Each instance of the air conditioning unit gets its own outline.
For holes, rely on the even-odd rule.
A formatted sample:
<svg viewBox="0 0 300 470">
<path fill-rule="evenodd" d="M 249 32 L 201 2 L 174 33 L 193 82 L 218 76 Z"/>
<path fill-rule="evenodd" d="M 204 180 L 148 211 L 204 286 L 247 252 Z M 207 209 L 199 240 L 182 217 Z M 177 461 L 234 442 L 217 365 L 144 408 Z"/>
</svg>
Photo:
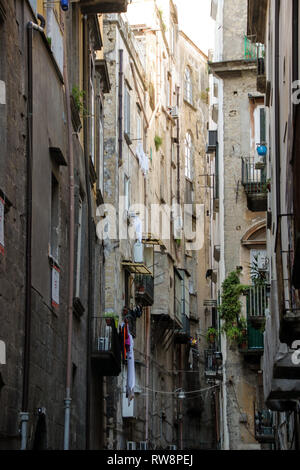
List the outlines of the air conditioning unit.
<svg viewBox="0 0 300 470">
<path fill-rule="evenodd" d="M 108 351 L 110 348 L 110 338 L 107 336 L 97 337 L 97 351 Z"/>
<path fill-rule="evenodd" d="M 178 117 L 178 108 L 177 106 L 174 106 L 169 108 L 170 110 L 170 115 L 171 115 L 173 119 L 177 119 Z"/>
<path fill-rule="evenodd" d="M 148 446 L 147 441 L 140 441 L 139 444 L 139 450 L 147 450 L 148 448 Z"/>
<path fill-rule="evenodd" d="M 127 450 L 136 450 L 136 442 L 132 441 L 127 441 Z"/>
<path fill-rule="evenodd" d="M 216 152 L 217 140 L 217 130 L 209 130 L 208 133 L 208 143 L 206 147 L 206 153 L 212 153 Z"/>
<path fill-rule="evenodd" d="M 168 445 L 167 448 L 167 450 L 177 450 L 177 446 L 175 445 Z"/>
</svg>

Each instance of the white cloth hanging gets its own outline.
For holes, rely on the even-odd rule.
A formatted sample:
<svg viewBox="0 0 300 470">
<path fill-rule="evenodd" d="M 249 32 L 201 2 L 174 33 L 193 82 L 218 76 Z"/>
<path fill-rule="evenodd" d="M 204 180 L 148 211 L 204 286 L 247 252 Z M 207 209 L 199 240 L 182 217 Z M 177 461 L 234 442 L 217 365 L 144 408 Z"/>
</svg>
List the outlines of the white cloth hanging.
<svg viewBox="0 0 300 470">
<path fill-rule="evenodd" d="M 135 378 L 135 373 L 134 352 L 134 344 L 132 336 L 129 331 L 130 346 L 129 350 L 127 354 L 127 380 L 126 395 L 128 398 L 128 404 L 129 406 L 131 400 L 134 398 Z"/>
</svg>

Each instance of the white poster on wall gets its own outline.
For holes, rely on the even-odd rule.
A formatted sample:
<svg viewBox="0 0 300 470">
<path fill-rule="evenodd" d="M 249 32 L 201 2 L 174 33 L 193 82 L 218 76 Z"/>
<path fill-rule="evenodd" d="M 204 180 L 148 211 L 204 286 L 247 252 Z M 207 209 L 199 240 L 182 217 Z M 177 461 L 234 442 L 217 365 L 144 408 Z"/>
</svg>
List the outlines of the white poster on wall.
<svg viewBox="0 0 300 470">
<path fill-rule="evenodd" d="M 59 306 L 59 280 L 60 272 L 59 268 L 53 265 L 52 268 L 52 306 L 56 308 L 60 307 Z"/>
</svg>

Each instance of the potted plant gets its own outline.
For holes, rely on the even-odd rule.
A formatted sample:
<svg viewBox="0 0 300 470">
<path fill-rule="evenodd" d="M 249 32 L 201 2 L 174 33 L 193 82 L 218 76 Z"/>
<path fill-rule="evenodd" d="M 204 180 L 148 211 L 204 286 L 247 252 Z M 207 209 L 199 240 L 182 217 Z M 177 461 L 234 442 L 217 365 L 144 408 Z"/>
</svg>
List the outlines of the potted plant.
<svg viewBox="0 0 300 470">
<path fill-rule="evenodd" d="M 226 332 L 228 338 L 231 343 L 235 343 L 239 344 L 241 343 L 243 338 L 241 329 L 239 327 L 235 326 L 232 326 L 228 328 Z"/>
<path fill-rule="evenodd" d="M 211 327 L 207 330 L 206 338 L 209 344 L 210 343 L 214 343 L 217 336 L 217 330 L 215 328 Z"/>
<path fill-rule="evenodd" d="M 116 329 L 118 326 L 118 322 L 119 320 L 118 315 L 117 315 L 113 312 L 105 312 L 104 314 L 105 320 L 107 325 L 111 325 L 113 320 L 115 324 Z"/>
</svg>

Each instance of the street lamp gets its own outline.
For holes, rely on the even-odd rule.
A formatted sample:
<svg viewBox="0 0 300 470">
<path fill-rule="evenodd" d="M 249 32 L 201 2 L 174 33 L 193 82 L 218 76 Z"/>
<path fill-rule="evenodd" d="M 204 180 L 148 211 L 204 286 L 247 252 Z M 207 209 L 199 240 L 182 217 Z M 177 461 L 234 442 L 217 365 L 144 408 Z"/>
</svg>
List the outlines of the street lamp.
<svg viewBox="0 0 300 470">
<path fill-rule="evenodd" d="M 184 390 L 181 388 L 178 389 L 174 392 L 179 392 L 177 398 L 181 400 L 186 398 L 186 396 Z"/>
</svg>

